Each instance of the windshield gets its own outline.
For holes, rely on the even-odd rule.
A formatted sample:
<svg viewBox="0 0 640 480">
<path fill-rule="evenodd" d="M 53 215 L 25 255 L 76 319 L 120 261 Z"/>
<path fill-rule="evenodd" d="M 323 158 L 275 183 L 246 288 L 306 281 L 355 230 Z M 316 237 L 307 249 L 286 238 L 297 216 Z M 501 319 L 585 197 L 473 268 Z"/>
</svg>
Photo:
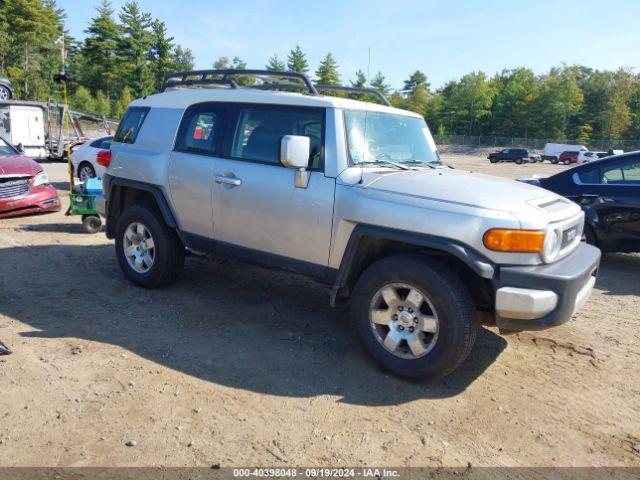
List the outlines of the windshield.
<svg viewBox="0 0 640 480">
<path fill-rule="evenodd" d="M 16 155 L 18 153 L 12 146 L 7 143 L 4 139 L 0 138 L 0 156 Z"/>
<path fill-rule="evenodd" d="M 438 155 L 434 141 L 424 120 L 420 118 L 391 114 L 353 110 L 345 110 L 344 114 L 347 136 L 348 151 L 351 164 L 416 164 L 441 164 L 440 159 Z"/>
</svg>

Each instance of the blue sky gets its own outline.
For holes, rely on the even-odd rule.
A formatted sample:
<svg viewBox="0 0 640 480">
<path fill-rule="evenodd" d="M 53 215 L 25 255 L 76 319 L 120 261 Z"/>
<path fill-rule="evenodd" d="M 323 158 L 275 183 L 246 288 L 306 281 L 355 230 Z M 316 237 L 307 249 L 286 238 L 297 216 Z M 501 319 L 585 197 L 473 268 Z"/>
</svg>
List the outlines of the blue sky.
<svg viewBox="0 0 640 480">
<path fill-rule="evenodd" d="M 371 77 L 380 69 L 394 87 L 400 87 L 411 71 L 419 69 L 426 73 L 433 87 L 437 87 L 468 72 L 481 70 L 491 75 L 505 68 L 528 66 L 538 74 L 561 62 L 582 64 L 601 69 L 614 69 L 624 66 L 640 71 L 640 0 L 610 0 L 606 2 L 589 0 L 481 0 L 435 1 L 429 0 L 365 1 L 253 0 L 140 0 L 143 9 L 164 21 L 177 42 L 193 50 L 197 68 L 209 68 L 219 56 L 238 56 L 247 62 L 249 68 L 262 68 L 272 54 L 277 53 L 282 60 L 297 43 L 306 52 L 313 70 L 324 55 L 330 50 L 339 62 L 342 81 L 353 78 L 356 69 L 366 71 L 369 47 L 371 51 Z M 58 4 L 67 11 L 67 28 L 74 37 L 81 38 L 99 0 L 58 0 Z M 125 0 L 113 0 L 116 10 Z"/>
</svg>

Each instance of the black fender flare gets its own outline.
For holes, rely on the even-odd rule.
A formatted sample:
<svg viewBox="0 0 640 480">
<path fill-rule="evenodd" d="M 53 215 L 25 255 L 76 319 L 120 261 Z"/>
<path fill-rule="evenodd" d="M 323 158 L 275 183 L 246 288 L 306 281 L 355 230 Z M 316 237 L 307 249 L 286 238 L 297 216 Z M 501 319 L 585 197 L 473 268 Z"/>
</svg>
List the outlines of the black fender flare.
<svg viewBox="0 0 640 480">
<path fill-rule="evenodd" d="M 357 262 L 364 248 L 364 240 L 373 238 L 393 241 L 444 253 L 451 255 L 461 261 L 480 277 L 493 280 L 498 270 L 494 262 L 475 250 L 464 244 L 448 238 L 369 225 L 357 225 L 352 232 L 343 255 L 340 266 L 335 278 L 331 293 L 331 305 L 335 305 L 337 297 L 349 284 L 352 279 L 352 274 L 357 267 Z"/>
<path fill-rule="evenodd" d="M 107 237 L 112 239 L 115 234 L 115 225 L 108 220 L 117 217 L 117 211 L 120 207 L 120 192 L 122 188 L 130 188 L 150 193 L 153 197 L 161 214 L 166 224 L 172 228 L 178 228 L 176 218 L 165 196 L 164 192 L 160 187 L 156 185 L 138 181 L 116 177 L 110 177 L 108 180 L 108 191 L 106 208 L 107 228 Z"/>
</svg>

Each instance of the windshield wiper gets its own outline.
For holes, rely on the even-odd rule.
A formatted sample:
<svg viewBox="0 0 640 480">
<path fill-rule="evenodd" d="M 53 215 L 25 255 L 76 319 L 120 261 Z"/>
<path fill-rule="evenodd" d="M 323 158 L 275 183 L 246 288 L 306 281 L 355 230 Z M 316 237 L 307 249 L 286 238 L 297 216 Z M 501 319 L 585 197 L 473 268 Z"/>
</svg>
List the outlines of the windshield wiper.
<svg viewBox="0 0 640 480">
<path fill-rule="evenodd" d="M 399 169 L 406 170 L 410 170 L 410 168 L 404 165 L 394 162 L 387 160 L 377 160 L 375 161 L 359 162 L 360 165 L 368 164 L 371 165 L 383 164 L 395 167 Z"/>
<path fill-rule="evenodd" d="M 427 162 L 419 160 L 407 160 L 409 161 L 405 161 L 401 162 L 404 164 L 421 165 L 427 166 L 430 168 L 434 169 L 437 167 L 434 165 L 442 165 L 442 163 L 440 162 Z"/>
</svg>

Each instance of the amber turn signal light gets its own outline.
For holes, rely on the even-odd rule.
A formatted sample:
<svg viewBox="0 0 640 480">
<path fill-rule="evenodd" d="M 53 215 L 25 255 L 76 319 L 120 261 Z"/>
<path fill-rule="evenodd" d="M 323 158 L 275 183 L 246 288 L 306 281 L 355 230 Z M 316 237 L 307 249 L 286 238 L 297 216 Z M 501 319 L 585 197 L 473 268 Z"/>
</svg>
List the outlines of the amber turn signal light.
<svg viewBox="0 0 640 480">
<path fill-rule="evenodd" d="M 545 231 L 535 230 L 490 229 L 483 235 L 483 243 L 489 250 L 499 251 L 529 253 L 538 253 L 542 252 L 545 238 Z"/>
</svg>

